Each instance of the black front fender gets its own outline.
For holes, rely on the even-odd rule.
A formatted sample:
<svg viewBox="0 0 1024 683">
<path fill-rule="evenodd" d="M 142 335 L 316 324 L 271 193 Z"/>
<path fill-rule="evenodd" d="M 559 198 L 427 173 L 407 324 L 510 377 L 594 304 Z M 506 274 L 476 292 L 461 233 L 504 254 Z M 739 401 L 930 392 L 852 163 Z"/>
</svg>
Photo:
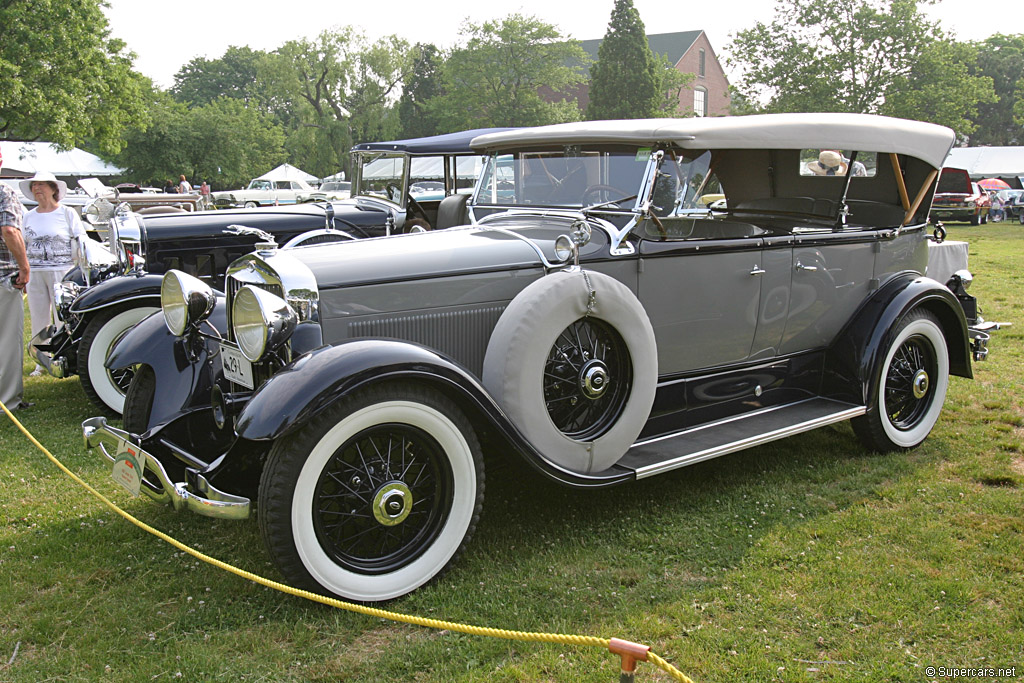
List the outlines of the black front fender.
<svg viewBox="0 0 1024 683">
<path fill-rule="evenodd" d="M 872 381 L 874 372 L 878 370 L 883 355 L 892 343 L 897 323 L 912 310 L 919 308 L 927 310 L 937 317 L 945 335 L 949 354 L 950 374 L 972 379 L 971 352 L 966 320 L 960 303 L 948 288 L 934 280 L 907 272 L 891 279 L 864 304 L 826 354 L 823 394 L 872 407 L 877 399 L 877 383 Z"/>
<path fill-rule="evenodd" d="M 209 406 L 210 394 L 215 378 L 214 365 L 219 371 L 219 361 L 211 361 L 211 347 L 216 344 L 204 338 L 175 337 L 168 329 L 162 314 L 158 313 L 147 318 L 132 329 L 114 346 L 105 363 L 109 369 L 118 369 L 140 364 L 151 366 L 156 376 L 156 390 L 150 417 L 150 427 L 168 422 L 192 408 Z M 222 336 L 226 329 L 225 300 L 219 296 L 208 321 Z"/>
<path fill-rule="evenodd" d="M 135 274 L 113 277 L 86 289 L 72 304 L 70 308 L 71 313 L 80 315 L 127 302 L 137 302 L 140 306 L 143 300 L 159 307 L 160 291 L 162 275 L 148 273 L 139 275 Z"/>
<path fill-rule="evenodd" d="M 393 381 L 416 381 L 432 386 L 456 402 L 474 423 L 491 429 L 539 471 L 558 482 L 577 487 L 602 487 L 633 480 L 633 472 L 614 467 L 602 473 L 582 475 L 564 470 L 543 457 L 509 420 L 471 373 L 453 361 L 427 348 L 410 342 L 382 340 L 354 340 L 333 346 L 325 346 L 309 352 L 278 373 L 255 392 L 240 414 L 236 423 L 236 432 L 239 437 L 255 441 L 277 440 L 300 428 L 341 398 L 371 384 Z"/>
</svg>

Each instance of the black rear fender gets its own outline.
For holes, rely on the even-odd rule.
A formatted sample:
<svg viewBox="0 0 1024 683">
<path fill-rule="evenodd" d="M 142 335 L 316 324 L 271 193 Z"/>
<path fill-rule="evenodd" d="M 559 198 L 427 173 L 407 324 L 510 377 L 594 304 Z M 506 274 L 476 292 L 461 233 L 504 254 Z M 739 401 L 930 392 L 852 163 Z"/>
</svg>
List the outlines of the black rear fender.
<svg viewBox="0 0 1024 683">
<path fill-rule="evenodd" d="M 890 347 L 897 323 L 912 310 L 919 308 L 929 311 L 939 320 L 948 346 L 950 374 L 972 379 L 971 352 L 966 320 L 960 303 L 948 288 L 929 278 L 907 273 L 895 277 L 878 290 L 859 310 L 826 354 L 823 395 L 871 406 L 877 399 L 877 383 L 872 381 L 872 373 L 879 367 L 880 357 Z"/>
</svg>

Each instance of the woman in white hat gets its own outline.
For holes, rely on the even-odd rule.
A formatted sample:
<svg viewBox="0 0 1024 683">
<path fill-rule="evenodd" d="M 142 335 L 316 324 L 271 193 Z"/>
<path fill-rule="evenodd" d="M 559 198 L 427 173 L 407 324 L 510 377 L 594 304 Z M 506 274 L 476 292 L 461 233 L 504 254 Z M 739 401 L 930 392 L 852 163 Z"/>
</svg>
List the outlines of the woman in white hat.
<svg viewBox="0 0 1024 683">
<path fill-rule="evenodd" d="M 73 241 L 76 237 L 85 238 L 85 231 L 78 212 L 59 203 L 67 193 L 67 184 L 50 173 L 38 171 L 35 176 L 20 183 L 21 190 L 25 196 L 38 202 L 38 206 L 26 214 L 24 220 L 24 237 L 32 276 L 27 289 L 33 337 L 57 320 L 53 289 L 72 266 L 72 251 Z M 43 370 L 37 365 L 32 374 L 40 374 Z"/>
</svg>

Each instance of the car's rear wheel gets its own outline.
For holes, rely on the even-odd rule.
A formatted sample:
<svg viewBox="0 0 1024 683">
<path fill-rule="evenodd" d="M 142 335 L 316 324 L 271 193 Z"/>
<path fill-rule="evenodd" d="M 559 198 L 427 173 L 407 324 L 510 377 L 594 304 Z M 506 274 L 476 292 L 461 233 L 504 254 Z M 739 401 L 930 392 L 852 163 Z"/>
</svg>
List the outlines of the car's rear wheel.
<svg viewBox="0 0 1024 683">
<path fill-rule="evenodd" d="M 87 397 L 108 417 L 120 417 L 124 409 L 125 396 L 135 371 L 133 367 L 111 370 L 105 367 L 105 361 L 116 343 L 133 327 L 160 308 L 149 306 L 128 307 L 123 305 L 98 312 L 87 325 L 79 345 L 77 363 L 79 370 L 81 385 Z"/>
<path fill-rule="evenodd" d="M 266 546 L 282 574 L 295 585 L 353 600 L 371 602 L 397 598 L 440 576 L 459 554 L 475 528 L 483 501 L 484 479 L 481 449 L 471 425 L 455 404 L 434 390 L 411 384 L 395 384 L 367 389 L 334 405 L 297 432 L 273 445 L 262 475 L 259 492 L 259 523 Z"/>
<path fill-rule="evenodd" d="M 575 472 L 589 473 L 606 469 L 619 460 L 638 436 L 650 413 L 657 381 L 657 354 L 653 330 L 641 304 L 625 285 L 600 272 L 564 271 L 551 274 L 529 285 L 507 306 L 491 335 L 484 361 L 483 382 L 487 390 L 535 447 L 550 460 Z"/>
<path fill-rule="evenodd" d="M 866 446 L 880 452 L 912 448 L 924 441 L 938 420 L 948 387 L 949 361 L 947 344 L 940 323 L 931 313 L 919 309 L 908 313 L 899 324 L 872 378 L 877 396 L 865 415 L 852 420 L 854 431 Z"/>
</svg>

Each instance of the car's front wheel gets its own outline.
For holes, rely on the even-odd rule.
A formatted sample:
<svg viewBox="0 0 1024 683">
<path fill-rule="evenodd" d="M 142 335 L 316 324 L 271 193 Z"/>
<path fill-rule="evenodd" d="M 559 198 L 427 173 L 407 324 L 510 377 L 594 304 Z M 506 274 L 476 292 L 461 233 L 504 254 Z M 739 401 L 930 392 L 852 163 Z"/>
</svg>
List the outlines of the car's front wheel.
<svg viewBox="0 0 1024 683">
<path fill-rule="evenodd" d="M 244 203 L 244 208 L 248 209 L 252 208 L 256 208 L 258 207 L 258 203 L 254 201 L 248 201 Z"/>
<path fill-rule="evenodd" d="M 259 488 L 259 525 L 268 550 L 285 579 L 299 586 L 351 600 L 374 602 L 403 596 L 439 576 L 457 557 L 474 530 L 482 506 L 484 483 L 481 449 L 470 423 L 454 403 L 431 389 L 411 384 L 395 384 L 371 388 L 338 402 L 288 438 L 279 439 L 271 448 Z"/>
<path fill-rule="evenodd" d="M 918 309 L 907 314 L 897 327 L 893 338 L 873 375 L 877 397 L 866 414 L 852 421 L 854 431 L 866 446 L 880 452 L 912 448 L 924 441 L 937 421 L 943 405 L 949 382 L 949 358 L 945 336 L 937 319 L 929 312 Z"/>
<path fill-rule="evenodd" d="M 124 409 L 125 396 L 134 372 L 133 368 L 110 370 L 104 364 L 112 348 L 130 329 L 153 313 L 161 309 L 151 306 L 119 306 L 98 312 L 87 325 L 79 345 L 77 361 L 82 388 L 89 399 L 108 417 L 120 417 Z"/>
</svg>

